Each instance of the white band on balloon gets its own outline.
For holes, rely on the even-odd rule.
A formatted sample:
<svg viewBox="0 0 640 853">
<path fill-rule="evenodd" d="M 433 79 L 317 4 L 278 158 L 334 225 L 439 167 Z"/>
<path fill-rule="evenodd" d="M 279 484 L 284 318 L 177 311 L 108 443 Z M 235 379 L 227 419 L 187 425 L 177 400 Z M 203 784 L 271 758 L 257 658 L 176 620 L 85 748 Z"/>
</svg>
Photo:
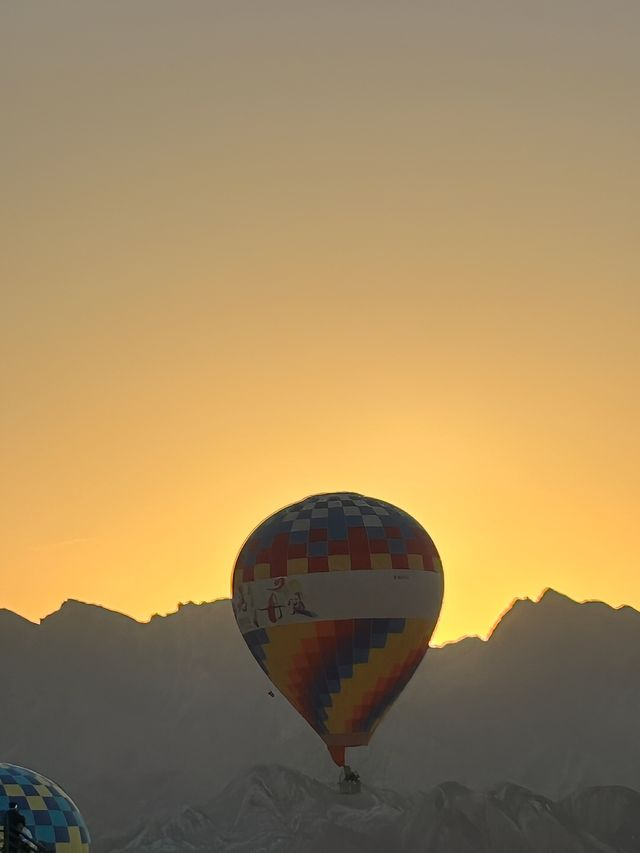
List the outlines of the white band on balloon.
<svg viewBox="0 0 640 853">
<path fill-rule="evenodd" d="M 443 577 L 441 573 L 416 570 L 364 570 L 305 574 L 236 583 L 233 601 L 234 612 L 242 634 L 261 628 L 320 621 L 365 618 L 420 618 L 435 623 L 439 614 L 443 593 Z"/>
</svg>

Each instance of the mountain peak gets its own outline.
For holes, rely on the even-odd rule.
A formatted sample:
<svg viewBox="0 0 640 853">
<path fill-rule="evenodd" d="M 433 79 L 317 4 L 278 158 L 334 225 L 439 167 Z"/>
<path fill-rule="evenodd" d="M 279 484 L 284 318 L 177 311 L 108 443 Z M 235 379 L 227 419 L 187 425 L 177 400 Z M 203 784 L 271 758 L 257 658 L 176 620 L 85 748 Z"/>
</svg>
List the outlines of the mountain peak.
<svg viewBox="0 0 640 853">
<path fill-rule="evenodd" d="M 73 626 L 81 626 L 102 624 L 116 621 L 120 623 L 138 624 L 134 619 L 121 613 L 97 605 L 84 602 L 74 599 L 66 599 L 59 609 L 40 620 L 40 626 L 58 625 Z"/>
<path fill-rule="evenodd" d="M 0 608 L 0 627 L 7 627 L 13 630 L 29 630 L 34 627 L 37 627 L 36 624 L 16 613 L 6 608 Z"/>
<path fill-rule="evenodd" d="M 562 613 L 566 614 L 572 609 L 582 607 L 575 600 L 551 588 L 546 588 L 535 601 L 528 597 L 514 599 L 498 619 L 489 634 L 489 640 L 506 629 L 517 626 L 521 628 L 529 623 L 537 623 L 541 618 L 547 623 L 559 620 Z"/>
<path fill-rule="evenodd" d="M 573 630 L 580 628 L 591 631 L 608 623 L 613 618 L 621 614 L 625 624 L 637 624 L 640 619 L 640 612 L 629 606 L 617 608 L 598 600 L 591 600 L 580 602 L 551 588 L 546 588 L 535 601 L 528 597 L 515 599 L 499 618 L 489 634 L 489 639 L 499 636 L 523 636 L 531 631 L 537 632 L 541 637 L 568 631 L 570 625 Z"/>
<path fill-rule="evenodd" d="M 578 604 L 578 602 L 550 587 L 547 587 L 540 595 L 536 603 L 538 605 L 543 604 L 546 606 L 552 606 L 556 607 L 563 606 L 574 606 Z"/>
</svg>

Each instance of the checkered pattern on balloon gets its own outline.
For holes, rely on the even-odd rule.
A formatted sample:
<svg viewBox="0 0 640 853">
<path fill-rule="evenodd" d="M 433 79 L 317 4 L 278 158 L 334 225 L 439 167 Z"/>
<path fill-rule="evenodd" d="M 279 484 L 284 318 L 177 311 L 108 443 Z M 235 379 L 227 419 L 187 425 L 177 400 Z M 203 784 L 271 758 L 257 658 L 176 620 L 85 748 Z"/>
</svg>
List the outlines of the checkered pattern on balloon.
<svg viewBox="0 0 640 853">
<path fill-rule="evenodd" d="M 436 547 L 424 528 L 409 514 L 387 502 L 352 493 L 333 493 L 313 496 L 277 512 L 259 525 L 246 541 L 236 561 L 232 583 L 234 613 L 249 649 L 266 674 L 325 742 L 337 763 L 344 763 L 344 747 L 367 744 L 377 726 L 410 679 L 425 654 L 439 614 L 443 590 L 442 565 Z"/>
<path fill-rule="evenodd" d="M 0 763 L 0 816 L 7 811 L 11 802 L 16 804 L 35 840 L 55 849 L 55 853 L 88 853 L 90 841 L 88 829 L 75 803 L 56 783 L 41 774 L 12 764 Z M 0 837 L 3 832 L 0 825 Z"/>
</svg>

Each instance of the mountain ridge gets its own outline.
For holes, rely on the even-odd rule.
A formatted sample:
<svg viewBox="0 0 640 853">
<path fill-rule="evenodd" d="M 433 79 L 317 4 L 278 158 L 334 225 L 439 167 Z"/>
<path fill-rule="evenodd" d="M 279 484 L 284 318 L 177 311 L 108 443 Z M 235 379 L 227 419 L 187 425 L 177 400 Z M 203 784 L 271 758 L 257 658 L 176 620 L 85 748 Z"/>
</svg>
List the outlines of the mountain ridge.
<svg viewBox="0 0 640 853">
<path fill-rule="evenodd" d="M 235 624 L 228 598 L 209 603 L 181 605 L 174 613 L 141 622 L 95 605 L 71 602 L 38 625 L 8 612 L 0 613 L 0 637 L 11 651 L 4 661 L 3 725 L 0 729 L 0 754 L 4 760 L 35 768 L 61 782 L 80 805 L 97 839 L 112 831 L 112 814 L 122 815 L 123 831 L 132 829 L 142 815 L 147 822 L 201 802 L 221 791 L 227 782 L 255 764 L 281 764 L 331 784 L 337 774 L 323 744 L 280 694 L 269 697 L 270 683 L 250 655 Z M 432 788 L 447 778 L 473 790 L 485 790 L 504 779 L 557 801 L 582 787 L 621 785 L 640 790 L 640 745 L 636 729 L 640 713 L 640 614 L 632 608 L 616 609 L 602 603 L 582 604 L 547 594 L 541 603 L 530 601 L 509 609 L 489 639 L 469 638 L 431 649 L 368 747 L 351 751 L 350 759 L 368 785 L 404 791 Z"/>
<path fill-rule="evenodd" d="M 35 622 L 14 611 L 0 607 L 0 621 L 13 617 L 37 628 L 54 621 L 58 622 L 76 617 L 80 613 L 84 618 L 90 613 L 96 618 L 103 619 L 111 617 L 118 618 L 143 626 L 159 621 L 180 618 L 195 612 L 230 603 L 230 598 L 224 597 L 209 601 L 195 602 L 179 602 L 174 610 L 165 614 L 153 613 L 148 620 L 140 620 L 120 611 L 97 604 L 73 598 L 65 599 L 58 609 L 40 618 L 39 622 Z M 615 606 L 597 599 L 587 599 L 579 601 L 550 587 L 546 587 L 536 599 L 528 597 L 517 597 L 502 611 L 485 639 L 476 635 L 464 635 L 454 640 L 447 641 L 441 645 L 434 645 L 433 648 L 441 648 L 467 640 L 479 639 L 485 642 L 489 641 L 504 619 L 511 614 L 520 614 L 532 608 L 562 607 L 567 608 L 596 606 L 606 612 L 629 613 L 640 620 L 640 611 L 630 605 Z"/>
</svg>

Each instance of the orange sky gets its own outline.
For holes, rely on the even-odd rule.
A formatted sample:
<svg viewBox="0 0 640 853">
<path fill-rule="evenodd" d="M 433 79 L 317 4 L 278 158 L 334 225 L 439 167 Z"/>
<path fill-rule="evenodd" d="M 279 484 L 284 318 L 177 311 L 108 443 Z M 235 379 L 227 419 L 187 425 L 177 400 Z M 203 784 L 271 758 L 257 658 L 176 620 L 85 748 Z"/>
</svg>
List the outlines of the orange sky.
<svg viewBox="0 0 640 853">
<path fill-rule="evenodd" d="M 313 492 L 352 489 L 397 503 L 423 522 L 443 555 L 447 587 L 437 642 L 487 630 L 511 599 L 554 587 L 572 596 L 640 606 L 638 561 L 640 301 L 638 250 L 640 6 L 626 3 L 436 3 L 166 2 L 40 4 L 25 0 L 2 10 L 3 200 L 0 210 L 3 276 L 0 345 L 2 368 L 0 516 L 0 604 L 37 620 L 71 596 L 146 618 L 185 601 L 227 596 L 232 562 L 246 534 L 272 510 Z"/>
</svg>

